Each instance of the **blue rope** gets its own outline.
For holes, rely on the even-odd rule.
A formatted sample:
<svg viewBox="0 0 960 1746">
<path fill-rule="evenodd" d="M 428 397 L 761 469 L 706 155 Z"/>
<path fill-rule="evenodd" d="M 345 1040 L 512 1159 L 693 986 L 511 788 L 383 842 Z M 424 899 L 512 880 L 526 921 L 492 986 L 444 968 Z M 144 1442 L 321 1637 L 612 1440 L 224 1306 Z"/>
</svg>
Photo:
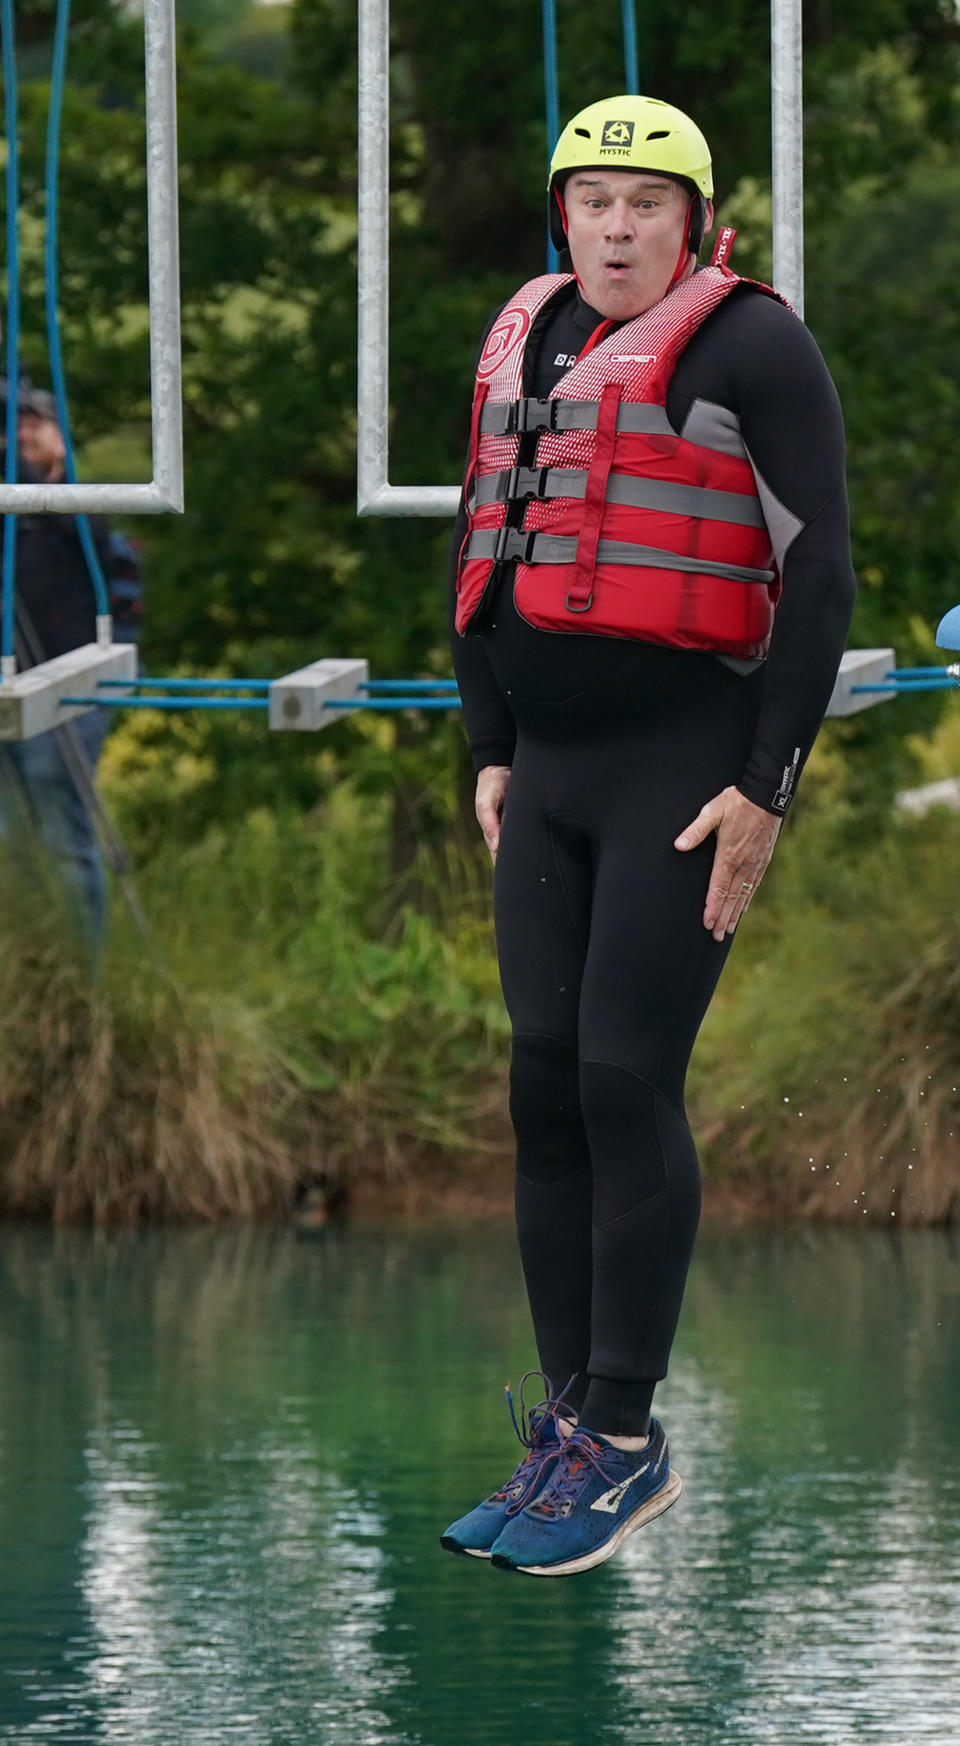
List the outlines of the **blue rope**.
<svg viewBox="0 0 960 1746">
<path fill-rule="evenodd" d="M 172 696 L 105 696 L 99 695 L 68 695 L 59 699 L 62 705 L 165 710 L 200 709 L 269 709 L 269 698 L 226 697 Z M 336 709 L 456 709 L 461 707 L 460 698 L 428 698 L 415 696 L 408 697 L 354 700 L 329 700 L 324 703 L 323 708 Z"/>
<path fill-rule="evenodd" d="M 327 709 L 404 709 L 408 708 L 431 709 L 453 709 L 461 707 L 460 697 L 432 697 L 414 696 L 412 697 L 389 697 L 358 700 L 325 700 L 322 706 Z"/>
<path fill-rule="evenodd" d="M 425 690 L 457 691 L 458 683 L 456 679 L 419 680 L 397 679 L 380 679 L 360 683 L 358 688 L 362 690 L 386 690 L 390 691 L 403 690 L 409 692 Z"/>
<path fill-rule="evenodd" d="M 73 695 L 61 697 L 60 702 L 65 705 L 137 708 L 163 710 L 188 709 L 269 709 L 269 698 L 202 698 L 194 695 L 179 697 L 164 696 L 160 697 L 140 696 L 121 697 L 96 695 Z"/>
<path fill-rule="evenodd" d="M 15 484 L 17 479 L 20 289 L 18 229 L 19 197 L 18 126 L 18 105 L 13 0 L 0 0 L 4 89 L 4 120 L 7 151 L 6 184 L 7 298 L 6 374 L 7 380 L 6 441 L 6 483 Z M 0 609 L 0 654 L 8 666 L 14 656 L 14 634 L 17 525 L 15 515 L 5 512 L 3 519 L 2 605 Z"/>
<path fill-rule="evenodd" d="M 141 677 L 135 680 L 125 679 L 104 679 L 97 681 L 98 687 L 132 689 L 146 688 L 177 691 L 203 690 L 207 692 L 229 690 L 247 690 L 268 691 L 273 681 L 266 679 L 246 679 L 232 678 L 228 679 L 183 677 L 177 678 L 153 678 Z"/>
<path fill-rule="evenodd" d="M 258 690 L 267 691 L 274 682 L 268 679 L 177 677 L 140 677 L 135 679 L 104 679 L 97 682 L 99 687 L 119 689 L 154 689 L 178 691 L 199 690 L 207 691 Z M 423 680 L 419 679 L 376 679 L 359 683 L 358 689 L 366 691 L 441 692 L 455 692 L 459 689 L 456 679 Z"/>
<path fill-rule="evenodd" d="M 65 450 L 65 473 L 69 483 L 76 483 L 77 476 L 62 360 L 58 312 L 59 172 L 61 120 L 65 80 L 71 0 L 58 0 L 53 50 L 45 164 L 45 298 L 48 347 L 52 383 Z M 75 519 L 80 540 L 93 586 L 98 617 L 110 617 L 110 604 L 108 591 L 86 514 L 78 514 Z"/>
<path fill-rule="evenodd" d="M 956 688 L 957 682 L 954 678 L 947 676 L 940 679 L 933 678 L 909 680 L 904 683 L 899 683 L 894 681 L 855 685 L 851 686 L 851 693 L 882 692 L 892 694 L 904 694 L 950 688 Z"/>
<path fill-rule="evenodd" d="M 886 679 L 922 678 L 946 675 L 947 670 L 944 665 L 889 670 L 885 675 Z"/>
<path fill-rule="evenodd" d="M 559 105 L 556 13 L 555 0 L 542 0 L 544 71 L 548 158 L 552 155 L 561 131 Z M 547 251 L 547 271 L 552 273 L 558 270 L 559 254 L 550 238 L 548 226 Z"/>
<path fill-rule="evenodd" d="M 638 46 L 635 7 L 634 0 L 621 0 L 625 71 L 625 89 L 628 94 L 638 94 L 639 86 Z"/>
</svg>

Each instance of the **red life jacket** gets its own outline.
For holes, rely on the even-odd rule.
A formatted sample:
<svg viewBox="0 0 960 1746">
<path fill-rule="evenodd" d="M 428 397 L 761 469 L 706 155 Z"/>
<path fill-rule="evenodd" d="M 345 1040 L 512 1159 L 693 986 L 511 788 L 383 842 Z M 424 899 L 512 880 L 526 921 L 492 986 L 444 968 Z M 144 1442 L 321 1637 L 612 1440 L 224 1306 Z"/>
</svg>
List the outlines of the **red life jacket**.
<svg viewBox="0 0 960 1746">
<path fill-rule="evenodd" d="M 517 611 L 535 627 L 555 631 L 593 632 L 751 658 L 765 655 L 781 586 L 752 468 L 731 415 L 718 408 L 715 429 L 700 420 L 696 441 L 675 434 L 665 407 L 668 386 L 681 353 L 711 311 L 743 283 L 777 297 L 776 292 L 713 265 L 677 284 L 656 306 L 609 334 L 567 371 L 545 401 L 522 397 L 524 347 L 535 318 L 572 276 L 544 275 L 525 284 L 499 315 L 479 360 L 473 406 L 470 459 L 465 489 L 469 528 L 460 553 L 456 629 L 463 634 L 478 611 L 496 563 L 517 558 L 514 594 Z M 540 431 L 533 467 L 518 467 L 520 435 Z M 521 525 L 507 526 L 508 506 L 526 500 Z"/>
</svg>

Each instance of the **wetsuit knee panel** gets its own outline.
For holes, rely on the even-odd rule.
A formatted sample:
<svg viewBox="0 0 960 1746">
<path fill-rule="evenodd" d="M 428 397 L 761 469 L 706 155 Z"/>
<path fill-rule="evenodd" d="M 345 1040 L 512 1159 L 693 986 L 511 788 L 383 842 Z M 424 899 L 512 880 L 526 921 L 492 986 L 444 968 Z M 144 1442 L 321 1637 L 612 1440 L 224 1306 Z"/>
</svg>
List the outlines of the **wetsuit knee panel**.
<svg viewBox="0 0 960 1746">
<path fill-rule="evenodd" d="M 669 1189 L 671 1193 L 699 1178 L 697 1155 L 689 1127 L 682 1113 L 641 1077 L 614 1062 L 586 1061 L 580 1067 L 580 1102 L 592 1160 L 594 1179 L 594 1223 L 600 1227 L 633 1212 Z"/>
<path fill-rule="evenodd" d="M 577 1047 L 550 1036 L 526 1033 L 513 1036 L 510 1077 L 510 1112 L 517 1140 L 517 1170 L 531 1182 L 553 1182 L 591 1165 L 580 1109 Z"/>
</svg>

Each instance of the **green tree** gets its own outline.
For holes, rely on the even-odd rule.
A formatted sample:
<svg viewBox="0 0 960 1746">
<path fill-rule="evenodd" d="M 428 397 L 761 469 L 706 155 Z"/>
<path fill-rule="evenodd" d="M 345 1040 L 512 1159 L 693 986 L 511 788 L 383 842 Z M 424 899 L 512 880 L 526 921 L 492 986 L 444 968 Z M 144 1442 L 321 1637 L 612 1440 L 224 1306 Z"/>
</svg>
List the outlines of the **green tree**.
<svg viewBox="0 0 960 1746">
<path fill-rule="evenodd" d="M 358 520 L 355 511 L 355 6 L 345 0 L 297 0 L 290 13 L 292 57 L 285 80 L 259 78 L 228 59 L 224 33 L 184 24 L 179 41 L 181 199 L 187 515 L 137 524 L 147 547 L 151 585 L 146 655 L 151 669 L 277 673 L 324 653 L 366 654 L 378 676 L 449 671 L 444 608 L 447 523 Z M 957 17 L 945 0 L 852 0 L 841 9 L 822 1 L 806 10 L 811 319 L 841 383 L 850 421 L 858 557 L 865 583 L 859 635 L 902 639 L 935 616 L 945 586 L 942 538 L 953 524 L 945 435 L 953 398 L 950 247 L 936 204 L 951 193 L 940 162 L 957 139 Z M 542 264 L 545 145 L 539 23 L 527 10 L 493 0 L 482 16 L 459 0 L 438 11 L 425 0 L 395 0 L 393 11 L 391 466 L 395 482 L 456 481 L 462 462 L 472 356 L 483 321 L 519 278 Z M 109 7 L 91 8 L 76 30 L 62 164 L 62 308 L 75 423 L 81 442 L 119 431 L 141 445 L 148 426 L 142 52 L 139 23 Z M 264 740 L 259 723 L 198 719 L 127 730 L 152 752 L 159 782 L 185 754 L 210 771 L 177 815 L 192 835 L 206 818 L 285 795 L 304 806 L 347 771 L 373 791 L 399 786 L 398 839 L 447 821 L 451 777 L 465 771 L 457 723 L 426 717 L 335 727 L 317 745 Z M 697 113 L 714 144 L 721 199 L 762 211 L 769 159 L 768 7 L 739 0 L 677 9 L 660 0 L 641 9 L 642 82 Z M 560 0 L 561 94 L 565 112 L 623 83 L 618 7 L 593 13 Z M 44 375 L 38 244 L 46 86 L 36 80 L 24 98 L 25 300 L 26 359 L 35 375 Z M 920 702 L 881 715 L 894 753 Z M 891 222 L 910 243 L 890 262 Z M 762 256 L 753 228 L 743 259 Z"/>
</svg>

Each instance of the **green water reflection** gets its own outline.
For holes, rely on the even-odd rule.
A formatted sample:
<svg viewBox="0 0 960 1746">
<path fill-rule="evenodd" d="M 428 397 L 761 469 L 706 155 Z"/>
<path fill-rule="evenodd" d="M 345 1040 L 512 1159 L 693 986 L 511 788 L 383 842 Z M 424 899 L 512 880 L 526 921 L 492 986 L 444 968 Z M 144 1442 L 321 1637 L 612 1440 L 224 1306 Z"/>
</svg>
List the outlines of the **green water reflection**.
<svg viewBox="0 0 960 1746">
<path fill-rule="evenodd" d="M 570 1581 L 532 1582 L 442 1554 L 435 1538 L 448 1521 L 507 1475 L 515 1455 L 500 1391 L 532 1358 L 512 1232 L 499 1222 L 459 1231 L 333 1231 L 309 1240 L 285 1230 L 96 1234 L 12 1228 L 0 1232 L 0 1742 L 159 1745 L 486 1746 L 661 1743 L 665 1746 L 858 1746 L 869 1741 L 950 1743 L 960 1737 L 960 1280 L 957 1241 L 944 1233 L 702 1232 L 673 1371 L 658 1400 L 687 1489 L 679 1505 L 603 1569 Z"/>
</svg>

